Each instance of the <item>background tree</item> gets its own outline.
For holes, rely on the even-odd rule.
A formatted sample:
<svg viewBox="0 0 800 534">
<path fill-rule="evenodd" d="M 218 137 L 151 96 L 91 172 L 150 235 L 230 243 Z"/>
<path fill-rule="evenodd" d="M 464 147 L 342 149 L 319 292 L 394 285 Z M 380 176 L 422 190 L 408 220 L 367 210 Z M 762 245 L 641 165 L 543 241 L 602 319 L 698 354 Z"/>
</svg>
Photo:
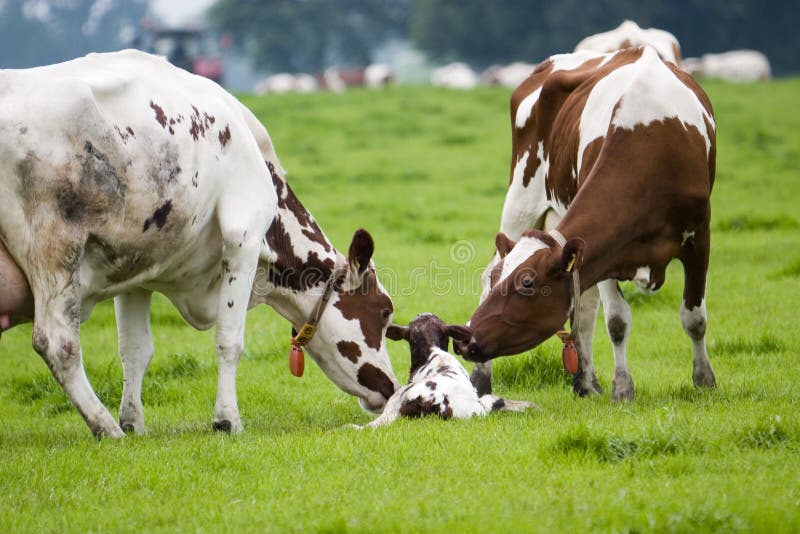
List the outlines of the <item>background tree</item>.
<svg viewBox="0 0 800 534">
<path fill-rule="evenodd" d="M 571 51 L 583 37 L 616 27 L 624 19 L 634 20 L 643 27 L 655 27 L 668 30 L 678 37 L 684 57 L 741 48 L 752 48 L 764 52 L 770 59 L 775 73 L 797 72 L 800 68 L 800 33 L 796 29 L 796 21 L 800 20 L 800 2 L 745 0 L 608 0 L 600 2 L 587 2 L 583 0 L 505 0 L 501 2 L 488 2 L 480 0 L 414 0 L 411 6 L 410 34 L 416 45 L 438 60 L 461 59 L 481 68 L 492 63 L 520 60 L 534 62 L 553 54 Z"/>
<path fill-rule="evenodd" d="M 351 66 L 367 64 L 374 49 L 390 38 L 406 35 L 409 10 L 408 0 L 220 0 L 210 9 L 209 18 L 218 30 L 230 32 L 234 37 L 234 45 L 251 58 L 256 67 L 272 71 L 319 71 L 330 65 Z"/>
<path fill-rule="evenodd" d="M 74 0 L 70 2 L 39 0 L 8 0 L 0 3 L 0 68 L 24 68 L 63 61 L 94 52 L 117 50 L 127 45 L 125 36 L 136 30 L 149 5 L 144 0 L 120 1 Z"/>
</svg>

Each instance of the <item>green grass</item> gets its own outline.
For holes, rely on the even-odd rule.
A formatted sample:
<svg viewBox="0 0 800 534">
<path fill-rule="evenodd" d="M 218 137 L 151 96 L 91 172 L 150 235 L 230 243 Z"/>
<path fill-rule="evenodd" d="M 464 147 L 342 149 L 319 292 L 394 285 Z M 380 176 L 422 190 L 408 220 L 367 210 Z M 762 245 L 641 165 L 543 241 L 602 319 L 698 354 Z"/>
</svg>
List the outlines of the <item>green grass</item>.
<svg viewBox="0 0 800 534">
<path fill-rule="evenodd" d="M 153 328 L 157 352 L 143 387 L 149 435 L 96 442 L 30 346 L 30 325 L 4 333 L 0 348 L 0 526 L 1 532 L 352 531 L 457 532 L 648 531 L 671 532 L 798 531 L 800 522 L 800 440 L 797 298 L 800 293 L 800 237 L 797 206 L 800 176 L 800 79 L 748 85 L 706 84 L 718 115 L 718 173 L 713 196 L 712 252 L 707 301 L 709 316 L 708 345 L 720 388 L 701 392 L 691 386 L 691 347 L 678 318 L 682 280 L 680 265 L 670 265 L 666 286 L 648 298 L 625 286 L 635 317 L 628 355 L 638 397 L 634 403 L 611 404 L 610 396 L 576 399 L 560 367 L 559 343 L 551 340 L 531 352 L 496 362 L 496 392 L 536 402 L 542 410 L 469 421 L 403 420 L 388 428 L 363 433 L 340 429 L 346 424 L 370 419 L 312 363 L 301 380 L 290 376 L 287 363 L 289 324 L 268 307 L 249 314 L 245 354 L 239 370 L 239 403 L 247 432 L 233 437 L 210 431 L 216 382 L 213 332 L 193 332 L 162 297 L 154 299 Z M 354 229 L 365 226 L 376 239 L 375 259 L 402 323 L 423 311 L 435 312 L 451 322 L 464 322 L 477 304 L 480 272 L 491 254 L 508 178 L 510 147 L 507 91 L 496 89 L 456 92 L 426 88 L 392 88 L 385 91 L 243 99 L 268 127 L 293 187 L 339 249 L 346 249 Z M 81 330 L 89 376 L 101 399 L 116 413 L 122 389 L 111 303 L 102 303 Z M 609 391 L 613 368 L 609 341 L 599 327 L 594 350 L 601 384 Z M 389 349 L 398 378 L 405 379 L 410 364 L 406 345 L 392 342 Z"/>
</svg>

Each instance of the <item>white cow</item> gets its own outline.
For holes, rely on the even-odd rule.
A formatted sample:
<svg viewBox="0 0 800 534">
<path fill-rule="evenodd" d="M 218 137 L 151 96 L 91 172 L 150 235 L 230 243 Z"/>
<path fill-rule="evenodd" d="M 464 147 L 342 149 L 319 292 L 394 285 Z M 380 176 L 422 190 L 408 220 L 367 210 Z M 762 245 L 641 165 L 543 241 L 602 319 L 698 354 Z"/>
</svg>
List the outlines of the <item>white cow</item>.
<svg viewBox="0 0 800 534">
<path fill-rule="evenodd" d="M 515 62 L 507 65 L 495 65 L 486 69 L 481 76 L 481 83 L 485 85 L 499 85 L 505 87 L 514 89 L 522 83 L 535 69 L 536 65 L 520 62 Z"/>
<path fill-rule="evenodd" d="M 456 62 L 433 70 L 430 77 L 431 85 L 454 89 L 459 89 L 463 90 L 474 89 L 478 84 L 479 78 L 467 64 Z"/>
<path fill-rule="evenodd" d="M 719 79 L 734 82 L 748 82 L 771 79 L 770 61 L 763 53 L 753 50 L 735 50 L 717 54 L 705 54 L 700 58 L 687 58 L 684 62 L 684 69 L 692 75 Z"/>
<path fill-rule="evenodd" d="M 681 56 L 680 45 L 676 37 L 667 31 L 653 28 L 645 29 L 640 28 L 635 22 L 626 19 L 620 26 L 612 30 L 590 36 L 584 39 L 575 47 L 575 51 L 612 52 L 626 48 L 648 45 L 654 48 L 662 59 L 673 63 L 681 67 Z"/>
<path fill-rule="evenodd" d="M 28 319 L 33 321 L 33 344 L 95 435 L 122 436 L 123 428 L 143 432 L 144 422 L 140 397 L 142 378 L 154 352 L 148 317 L 152 291 L 166 294 L 189 324 L 201 330 L 215 326 L 219 379 L 213 427 L 234 432 L 242 430 L 235 389 L 236 368 L 243 349 L 246 310 L 260 302 L 271 305 L 298 329 L 318 318 L 318 331 L 306 347 L 328 377 L 344 390 L 358 397 L 364 408 L 379 413 L 397 386 L 385 348 L 384 332 L 392 317 L 392 302 L 376 278 L 371 258 L 374 245 L 365 230 L 356 231 L 347 258 L 335 249 L 289 187 L 267 131 L 247 109 L 215 83 L 179 69 L 156 57 L 132 50 L 109 54 L 94 54 L 69 62 L 35 69 L 0 71 L 0 270 L 0 324 L 2 331 Z M 124 369 L 124 384 L 119 425 L 99 400 L 85 377 L 78 327 L 98 301 L 115 297 L 120 353 Z"/>
<path fill-rule="evenodd" d="M 367 66 L 364 70 L 364 78 L 366 87 L 374 89 L 384 87 L 390 84 L 394 81 L 394 73 L 392 68 L 386 64 L 377 63 Z"/>
<path fill-rule="evenodd" d="M 310 93 L 315 91 L 319 88 L 316 80 L 312 75 L 301 73 L 297 74 L 285 73 L 279 73 L 270 76 L 257 83 L 254 88 L 254 92 L 258 95 L 273 94 L 296 93 Z"/>
<path fill-rule="evenodd" d="M 415 418 L 432 415 L 446 420 L 452 418 L 466 419 L 476 416 L 483 416 L 496 411 L 523 411 L 536 406 L 528 401 L 513 401 L 489 394 L 479 396 L 466 371 L 457 358 L 447 351 L 450 337 L 463 341 L 469 341 L 472 332 L 463 326 L 447 325 L 436 315 L 426 313 L 418 316 L 408 326 L 390 325 L 387 331 L 387 338 L 408 341 L 411 349 L 411 365 L 409 383 L 398 389 L 389 400 L 383 413 L 365 426 L 371 428 L 388 425 L 400 417 Z M 355 428 L 363 428 L 356 425 L 350 425 Z"/>
</svg>

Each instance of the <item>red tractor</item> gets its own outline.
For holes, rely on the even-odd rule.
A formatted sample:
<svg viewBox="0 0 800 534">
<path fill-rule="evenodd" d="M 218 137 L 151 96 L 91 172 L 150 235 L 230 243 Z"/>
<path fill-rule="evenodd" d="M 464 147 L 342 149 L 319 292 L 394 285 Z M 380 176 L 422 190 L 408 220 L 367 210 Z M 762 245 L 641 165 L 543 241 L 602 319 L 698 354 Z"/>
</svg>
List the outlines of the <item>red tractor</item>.
<svg viewBox="0 0 800 534">
<path fill-rule="evenodd" d="M 209 78 L 221 84 L 223 76 L 222 48 L 226 47 L 226 36 L 222 36 L 219 41 L 210 38 L 206 30 L 198 27 L 179 27 L 173 28 L 159 27 L 143 23 L 142 32 L 137 40 L 135 47 L 148 52 L 164 56 L 173 64 L 189 72 Z"/>
</svg>

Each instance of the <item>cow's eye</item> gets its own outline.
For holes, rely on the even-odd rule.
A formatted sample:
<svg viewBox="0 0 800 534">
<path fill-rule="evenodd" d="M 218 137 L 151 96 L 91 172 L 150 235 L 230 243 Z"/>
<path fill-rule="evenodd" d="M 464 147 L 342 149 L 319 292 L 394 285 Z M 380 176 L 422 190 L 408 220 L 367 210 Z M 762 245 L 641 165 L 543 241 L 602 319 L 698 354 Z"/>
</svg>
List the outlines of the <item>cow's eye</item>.
<svg viewBox="0 0 800 534">
<path fill-rule="evenodd" d="M 519 287 L 519 292 L 526 296 L 530 296 L 535 293 L 534 284 L 534 279 L 530 277 L 526 277 L 521 280 Z"/>
<path fill-rule="evenodd" d="M 530 278 L 527 278 L 522 281 L 522 287 L 526 289 L 532 289 L 534 286 L 534 280 Z"/>
</svg>

